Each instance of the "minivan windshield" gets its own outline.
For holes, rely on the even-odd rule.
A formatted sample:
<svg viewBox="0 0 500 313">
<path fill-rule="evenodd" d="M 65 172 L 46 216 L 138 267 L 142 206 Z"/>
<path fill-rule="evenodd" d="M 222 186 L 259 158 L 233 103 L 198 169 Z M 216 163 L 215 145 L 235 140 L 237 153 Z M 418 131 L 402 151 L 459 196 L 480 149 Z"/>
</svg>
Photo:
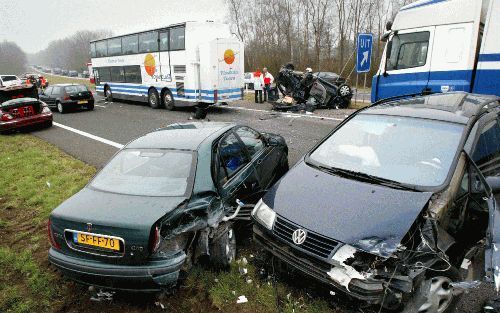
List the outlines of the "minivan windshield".
<svg viewBox="0 0 500 313">
<path fill-rule="evenodd" d="M 359 114 L 340 128 L 309 155 L 308 163 L 332 169 L 340 169 L 364 174 L 398 182 L 406 185 L 426 187 L 434 187 L 442 185 L 445 181 L 458 149 L 464 126 L 459 124 L 417 118 L 381 115 Z"/>
<path fill-rule="evenodd" d="M 189 151 L 150 149 L 125 149 L 118 153 L 100 172 L 89 185 L 96 189 L 109 192 L 131 195 L 146 196 L 183 196 L 188 194 L 188 188 L 193 175 L 193 166 L 194 152 Z"/>
</svg>

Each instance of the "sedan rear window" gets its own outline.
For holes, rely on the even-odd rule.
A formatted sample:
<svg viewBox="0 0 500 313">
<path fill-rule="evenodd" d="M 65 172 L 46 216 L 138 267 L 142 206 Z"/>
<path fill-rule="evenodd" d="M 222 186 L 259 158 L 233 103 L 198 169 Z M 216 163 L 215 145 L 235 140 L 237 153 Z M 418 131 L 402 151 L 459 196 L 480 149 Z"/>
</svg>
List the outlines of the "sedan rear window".
<svg viewBox="0 0 500 313">
<path fill-rule="evenodd" d="M 147 196 L 185 196 L 188 192 L 188 188 L 193 175 L 193 167 L 194 153 L 187 151 L 166 150 L 152 149 L 126 149 L 117 154 L 102 170 L 94 179 L 91 183 L 91 187 L 103 191 L 130 195 Z"/>
<path fill-rule="evenodd" d="M 415 186 L 432 187 L 440 186 L 445 182 L 459 146 L 463 130 L 463 125 L 432 120 L 395 116 L 369 115 L 359 114 L 335 132 L 310 155 L 309 160 L 322 166 L 358 172 Z"/>
<path fill-rule="evenodd" d="M 71 86 L 66 86 L 65 88 L 65 92 L 69 94 L 81 92 L 85 92 L 88 91 L 87 87 L 83 85 L 75 85 Z"/>
</svg>

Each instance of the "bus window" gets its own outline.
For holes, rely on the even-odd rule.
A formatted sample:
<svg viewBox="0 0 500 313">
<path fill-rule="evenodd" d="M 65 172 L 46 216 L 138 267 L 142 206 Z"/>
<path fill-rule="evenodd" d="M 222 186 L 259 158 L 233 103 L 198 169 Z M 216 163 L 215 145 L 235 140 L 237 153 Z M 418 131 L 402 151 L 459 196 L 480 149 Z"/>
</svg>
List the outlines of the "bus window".
<svg viewBox="0 0 500 313">
<path fill-rule="evenodd" d="M 96 50 L 95 43 L 91 43 L 90 46 L 90 54 L 92 58 L 95 58 L 96 56 Z"/>
<path fill-rule="evenodd" d="M 429 42 L 430 32 L 416 32 L 418 33 L 399 34 L 395 35 L 392 40 L 392 49 L 388 59 L 387 60 L 387 70 L 397 70 L 425 66 L 426 62 Z"/>
<path fill-rule="evenodd" d="M 185 48 L 185 27 L 178 27 L 170 29 L 170 50 L 184 50 Z"/>
<path fill-rule="evenodd" d="M 121 38 L 113 38 L 115 39 L 110 39 L 107 41 L 108 49 L 108 56 L 116 56 L 121 54 L 121 47 L 122 43 L 121 42 Z"/>
<path fill-rule="evenodd" d="M 106 67 L 102 67 L 104 68 L 99 68 L 97 69 L 99 77 L 100 82 L 110 82 L 111 80 L 110 69 Z"/>
<path fill-rule="evenodd" d="M 169 32 L 167 31 L 163 31 L 165 32 L 160 32 L 159 36 L 160 40 L 160 51 L 168 51 L 169 49 Z"/>
<path fill-rule="evenodd" d="M 107 43 L 104 39 L 104 41 L 100 41 L 96 42 L 96 57 L 106 57 L 107 55 Z"/>
<path fill-rule="evenodd" d="M 142 83 L 141 72 L 140 66 L 126 66 L 124 67 L 125 75 L 125 82 L 128 83 Z"/>
<path fill-rule="evenodd" d="M 124 75 L 124 71 L 122 67 L 111 67 L 111 71 L 110 69 L 111 75 L 111 81 L 114 82 L 124 82 L 125 80 Z"/>
<path fill-rule="evenodd" d="M 122 54 L 126 55 L 129 54 L 136 54 L 139 52 L 138 45 L 138 35 L 129 35 L 131 36 L 126 36 L 122 38 Z"/>
<path fill-rule="evenodd" d="M 158 50 L 158 32 L 149 32 L 147 33 L 139 34 L 139 52 L 142 53 L 153 52 L 157 52 Z"/>
</svg>

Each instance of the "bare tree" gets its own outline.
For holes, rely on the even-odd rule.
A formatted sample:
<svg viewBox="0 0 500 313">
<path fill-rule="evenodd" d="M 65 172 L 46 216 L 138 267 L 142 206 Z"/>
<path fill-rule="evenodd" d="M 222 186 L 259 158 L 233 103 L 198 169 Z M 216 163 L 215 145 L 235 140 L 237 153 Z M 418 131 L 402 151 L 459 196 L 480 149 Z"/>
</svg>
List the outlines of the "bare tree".
<svg viewBox="0 0 500 313">
<path fill-rule="evenodd" d="M 4 42 L 0 42 L 0 73 L 7 74 L 13 74 L 17 75 L 22 74 L 25 70 L 27 63 L 27 59 L 26 55 L 20 47 L 16 43 L 7 41 L 2 41 Z"/>
</svg>

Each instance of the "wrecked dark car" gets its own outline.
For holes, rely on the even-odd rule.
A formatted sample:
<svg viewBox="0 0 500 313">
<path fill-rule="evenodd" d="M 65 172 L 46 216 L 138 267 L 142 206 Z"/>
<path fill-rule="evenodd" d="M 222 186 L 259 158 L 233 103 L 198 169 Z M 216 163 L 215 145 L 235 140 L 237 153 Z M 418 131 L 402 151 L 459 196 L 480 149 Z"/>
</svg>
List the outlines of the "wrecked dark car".
<svg viewBox="0 0 500 313">
<path fill-rule="evenodd" d="M 372 105 L 353 114 L 336 128 L 269 190 L 252 211 L 254 223 L 254 239 L 282 263 L 346 293 L 354 298 L 397 311 L 434 313 L 451 312 L 464 288 L 475 286 L 485 277 L 500 290 L 500 255 L 498 251 L 500 227 L 500 209 L 497 203 L 500 190 L 500 107 L 498 98 L 460 93 L 450 93 L 410 98 Z"/>
<path fill-rule="evenodd" d="M 51 245 L 49 252 L 49 261 L 71 279 L 81 283 L 110 289 L 152 291 L 166 291 L 175 286 L 181 271 L 187 271 L 194 262 L 205 260 L 220 268 L 226 268 L 235 257 L 236 241 L 233 230 L 233 222 L 238 219 L 250 219 L 250 210 L 266 189 L 288 170 L 287 151 L 285 140 L 279 135 L 260 133 L 248 127 L 227 123 L 189 123 L 185 124 L 174 124 L 150 133 L 129 143 L 104 167 L 86 187 L 60 205 L 51 213 L 48 223 L 48 234 Z"/>
<path fill-rule="evenodd" d="M 351 100 L 353 94 L 351 88 L 345 82 L 341 83 L 334 83 L 328 80 L 323 76 L 309 72 L 303 72 L 295 71 L 293 64 L 289 63 L 281 67 L 276 80 L 277 89 L 282 93 L 283 97 L 272 103 L 274 110 L 285 111 L 298 111 L 300 110 L 313 111 L 318 108 L 347 108 Z"/>
</svg>

